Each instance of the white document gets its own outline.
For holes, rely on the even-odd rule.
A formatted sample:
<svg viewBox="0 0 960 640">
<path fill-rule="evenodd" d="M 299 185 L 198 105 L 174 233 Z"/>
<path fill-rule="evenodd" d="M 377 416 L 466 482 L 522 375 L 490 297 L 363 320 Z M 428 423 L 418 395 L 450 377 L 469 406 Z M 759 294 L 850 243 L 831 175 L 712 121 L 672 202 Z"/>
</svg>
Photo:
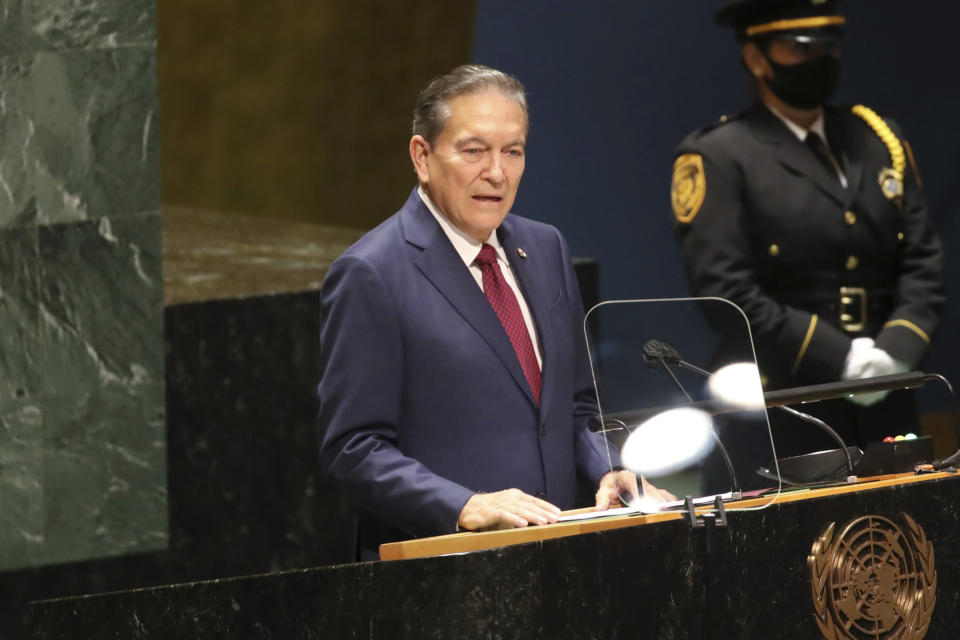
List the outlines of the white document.
<svg viewBox="0 0 960 640">
<path fill-rule="evenodd" d="M 592 511 L 576 514 L 560 516 L 559 522 L 565 522 L 585 520 L 623 515 L 655 513 L 675 509 L 684 505 L 684 501 L 678 499 L 677 501 L 661 502 L 656 503 L 648 501 L 641 505 L 616 508 L 599 511 Z M 711 504 L 715 501 L 716 495 L 697 497 L 693 501 L 696 506 Z M 722 500 L 726 501 L 732 499 L 732 493 L 718 494 Z"/>
</svg>

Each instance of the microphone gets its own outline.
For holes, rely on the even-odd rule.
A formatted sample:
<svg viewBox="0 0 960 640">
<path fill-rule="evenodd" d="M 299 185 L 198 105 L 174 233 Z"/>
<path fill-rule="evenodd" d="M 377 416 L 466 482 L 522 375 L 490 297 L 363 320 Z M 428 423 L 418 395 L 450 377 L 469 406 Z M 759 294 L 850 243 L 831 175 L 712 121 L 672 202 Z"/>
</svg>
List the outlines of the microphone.
<svg viewBox="0 0 960 640">
<path fill-rule="evenodd" d="M 651 339 L 646 342 L 642 349 L 645 363 L 649 368 L 666 370 L 676 385 L 686 397 L 690 404 L 696 404 L 668 364 L 675 364 L 682 367 L 690 368 L 701 374 L 701 371 L 684 361 L 677 350 L 665 342 Z M 724 444 L 715 431 L 710 429 L 714 439 L 717 444 L 731 480 L 731 495 L 737 500 L 742 494 L 732 461 Z"/>
<path fill-rule="evenodd" d="M 645 364 L 651 368 L 663 368 L 668 362 L 672 364 L 680 364 L 682 359 L 678 351 L 668 344 L 658 340 L 652 339 L 646 342 L 642 348 Z"/>
<path fill-rule="evenodd" d="M 646 341 L 642 349 L 645 363 L 649 368 L 666 368 L 666 363 L 676 364 L 681 367 L 688 369 L 706 377 L 712 375 L 710 372 L 684 361 L 678 351 L 667 343 L 654 339 Z"/>
</svg>

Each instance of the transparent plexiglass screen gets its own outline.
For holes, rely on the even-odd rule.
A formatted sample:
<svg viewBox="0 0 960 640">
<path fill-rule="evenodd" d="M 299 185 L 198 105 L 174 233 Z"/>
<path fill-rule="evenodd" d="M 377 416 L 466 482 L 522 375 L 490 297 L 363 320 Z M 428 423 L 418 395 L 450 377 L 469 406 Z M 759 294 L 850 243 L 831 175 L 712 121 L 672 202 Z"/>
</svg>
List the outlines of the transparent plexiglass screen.
<svg viewBox="0 0 960 640">
<path fill-rule="evenodd" d="M 621 466 L 641 475 L 657 488 L 667 490 L 680 500 L 690 495 L 700 504 L 712 503 L 719 494 L 729 508 L 763 508 L 772 502 L 781 489 L 761 385 L 747 320 L 739 308 L 723 299 L 685 299 L 610 301 L 595 306 L 586 314 L 585 329 L 600 412 L 593 427 L 600 428 L 606 441 L 611 467 Z M 650 505 L 642 505 L 643 510 L 656 510 Z"/>
</svg>

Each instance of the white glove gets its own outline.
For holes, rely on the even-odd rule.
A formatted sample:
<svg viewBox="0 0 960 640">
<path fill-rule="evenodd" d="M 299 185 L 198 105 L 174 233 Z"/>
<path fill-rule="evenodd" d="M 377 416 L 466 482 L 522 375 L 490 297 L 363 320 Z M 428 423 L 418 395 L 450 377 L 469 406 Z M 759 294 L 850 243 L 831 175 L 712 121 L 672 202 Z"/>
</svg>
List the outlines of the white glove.
<svg viewBox="0 0 960 640">
<path fill-rule="evenodd" d="M 884 350 L 874 347 L 871 351 L 871 357 L 870 361 L 865 368 L 861 377 L 865 378 L 897 374 L 906 372 L 910 369 L 907 364 L 895 359 Z"/>
<path fill-rule="evenodd" d="M 843 377 L 845 379 L 863 379 L 905 372 L 909 370 L 909 366 L 895 359 L 883 350 L 873 346 L 873 340 L 869 338 L 857 338 L 852 341 L 851 348 L 846 360 Z M 850 397 L 850 401 L 863 406 L 869 406 L 883 399 L 888 391 L 860 394 Z"/>
<path fill-rule="evenodd" d="M 850 349 L 846 357 L 844 368 L 842 375 L 842 380 L 854 380 L 866 377 L 862 374 L 871 360 L 871 351 L 874 350 L 874 339 L 867 337 L 860 337 L 852 340 Z"/>
</svg>

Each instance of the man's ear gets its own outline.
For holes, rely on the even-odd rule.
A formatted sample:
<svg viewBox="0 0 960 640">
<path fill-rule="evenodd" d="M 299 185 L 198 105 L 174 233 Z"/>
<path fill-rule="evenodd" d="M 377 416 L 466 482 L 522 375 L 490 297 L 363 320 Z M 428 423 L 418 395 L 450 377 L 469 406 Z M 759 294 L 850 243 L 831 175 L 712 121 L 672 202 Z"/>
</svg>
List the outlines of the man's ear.
<svg viewBox="0 0 960 640">
<path fill-rule="evenodd" d="M 752 42 L 745 42 L 741 51 L 744 64 L 750 74 L 757 78 L 763 78 L 769 75 L 769 64 L 765 57 L 756 44 Z"/>
<path fill-rule="evenodd" d="M 409 145 L 409 151 L 412 162 L 420 183 L 425 184 L 429 184 L 429 172 L 427 164 L 427 159 L 431 151 L 429 143 L 420 135 L 414 135 L 411 139 Z"/>
</svg>

